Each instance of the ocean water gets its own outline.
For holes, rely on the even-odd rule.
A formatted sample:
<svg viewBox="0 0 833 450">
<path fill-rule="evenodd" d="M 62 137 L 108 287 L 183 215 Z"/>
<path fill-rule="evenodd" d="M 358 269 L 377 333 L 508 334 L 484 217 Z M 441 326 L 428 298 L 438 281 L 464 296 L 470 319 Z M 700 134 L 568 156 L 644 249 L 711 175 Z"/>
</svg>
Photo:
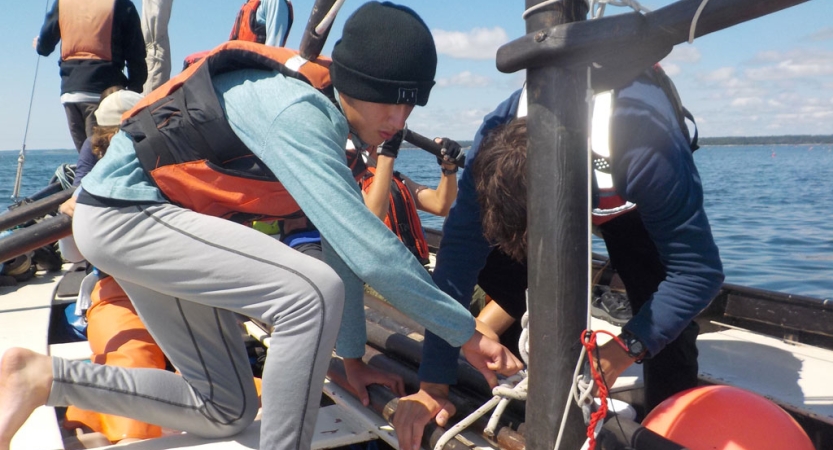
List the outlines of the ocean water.
<svg viewBox="0 0 833 450">
<path fill-rule="evenodd" d="M 722 257 L 727 282 L 752 287 L 833 300 L 833 176 L 833 145 L 803 145 L 799 146 L 753 146 L 703 147 L 694 154 L 705 190 L 705 207 Z M 21 190 L 21 196 L 32 195 L 47 184 L 61 163 L 74 163 L 75 150 L 27 151 Z M 434 187 L 439 180 L 440 172 L 434 156 L 419 150 L 402 150 L 396 168 L 416 181 Z M 0 211 L 10 204 L 19 151 L 0 152 Z M 424 226 L 441 229 L 442 218 L 421 213 Z M 593 250 L 604 254 L 604 245 L 596 239 Z"/>
</svg>

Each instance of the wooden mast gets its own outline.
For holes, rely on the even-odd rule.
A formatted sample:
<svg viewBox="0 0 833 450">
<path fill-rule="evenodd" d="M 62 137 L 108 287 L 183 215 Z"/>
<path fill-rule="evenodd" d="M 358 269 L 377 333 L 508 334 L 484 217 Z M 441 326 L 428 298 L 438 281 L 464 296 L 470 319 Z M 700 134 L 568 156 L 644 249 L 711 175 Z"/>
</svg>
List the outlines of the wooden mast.
<svg viewBox="0 0 833 450">
<path fill-rule="evenodd" d="M 527 70 L 528 109 L 528 246 L 530 334 L 529 391 L 526 413 L 526 445 L 530 450 L 550 450 L 554 447 L 570 393 L 574 369 L 580 354 L 580 335 L 586 317 L 589 255 L 588 251 L 587 132 L 586 75 L 579 71 L 570 71 L 550 64 Z M 565 0 L 545 7 L 529 15 L 526 20 L 527 33 L 545 32 L 552 26 L 586 19 L 587 7 L 584 0 Z M 580 409 L 571 401 L 561 449 L 579 449 L 585 440 L 585 427 Z M 538 4 L 543 0 L 526 0 L 527 9 Z"/>
<path fill-rule="evenodd" d="M 569 396 L 574 368 L 580 353 L 580 336 L 586 316 L 588 289 L 588 189 L 586 69 L 592 67 L 594 88 L 610 89 L 620 86 L 668 54 L 675 45 L 688 39 L 690 34 L 697 37 L 801 3 L 808 0 L 711 0 L 706 6 L 704 0 L 679 0 L 666 7 L 645 15 L 634 13 L 584 23 L 588 11 L 585 0 L 561 0 L 533 12 L 526 17 L 526 35 L 498 49 L 497 68 L 506 73 L 527 69 L 528 117 L 528 247 L 530 336 L 529 391 L 526 413 L 526 443 L 530 450 L 553 450 Z M 570 410 L 559 449 L 579 449 L 584 441 L 585 427 L 578 407 L 570 400 Z M 527 9 L 542 4 L 545 0 L 526 0 Z M 692 31 L 699 8 L 703 14 Z"/>
</svg>

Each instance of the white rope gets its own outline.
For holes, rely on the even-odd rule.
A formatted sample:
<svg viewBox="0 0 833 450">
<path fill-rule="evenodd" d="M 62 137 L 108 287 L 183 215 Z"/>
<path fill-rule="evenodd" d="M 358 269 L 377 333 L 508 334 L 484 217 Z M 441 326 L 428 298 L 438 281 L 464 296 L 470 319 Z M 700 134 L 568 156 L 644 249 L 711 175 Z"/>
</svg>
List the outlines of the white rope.
<svg viewBox="0 0 833 450">
<path fill-rule="evenodd" d="M 548 6 L 562 1 L 564 0 L 546 0 L 525 10 L 521 17 L 525 20 L 533 13 Z M 587 5 L 588 9 L 591 8 L 591 0 L 584 0 Z"/>
<path fill-rule="evenodd" d="M 506 379 L 506 381 L 492 390 L 493 398 L 449 429 L 442 435 L 435 445 L 434 450 L 442 450 L 446 444 L 461 432 L 479 419 L 492 409 L 497 407 L 489 421 L 490 426 L 493 422 L 494 425 L 489 432 L 493 434 L 500 417 L 511 399 L 525 401 L 527 396 L 527 374 L 525 370 L 520 372 Z M 489 430 L 488 426 L 485 430 Z"/>
<path fill-rule="evenodd" d="M 319 25 L 315 29 L 315 33 L 320 36 L 324 34 L 330 27 L 334 19 L 341 7 L 345 0 L 336 0 L 332 7 L 325 17 L 324 17 Z"/>
<path fill-rule="evenodd" d="M 693 43 L 695 36 L 696 26 L 700 16 L 705 7 L 709 0 L 702 0 L 702 1 L 693 17 L 690 29 L 689 37 L 688 42 L 689 44 Z"/>
<path fill-rule="evenodd" d="M 645 14 L 651 11 L 650 9 L 640 4 L 638 0 L 589 0 L 590 2 L 589 10 L 593 19 L 602 17 L 604 13 L 606 5 L 609 5 L 619 7 L 629 7 L 635 11 Z"/>
<path fill-rule="evenodd" d="M 518 347 L 520 355 L 527 367 L 529 363 L 529 333 L 528 326 L 529 322 L 528 309 L 528 293 L 527 295 L 527 309 L 522 317 L 521 322 L 522 330 L 519 339 L 519 343 Z"/>
</svg>

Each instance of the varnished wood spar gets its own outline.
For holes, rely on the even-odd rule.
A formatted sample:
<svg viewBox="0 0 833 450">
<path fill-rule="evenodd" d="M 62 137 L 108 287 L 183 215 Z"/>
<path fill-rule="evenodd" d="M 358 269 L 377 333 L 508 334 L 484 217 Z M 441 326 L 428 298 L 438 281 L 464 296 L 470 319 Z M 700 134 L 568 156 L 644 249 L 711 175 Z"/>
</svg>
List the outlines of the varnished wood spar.
<svg viewBox="0 0 833 450">
<path fill-rule="evenodd" d="M 442 157 L 441 149 L 442 150 L 441 145 L 429 138 L 419 134 L 409 129 L 405 129 L 403 139 L 408 142 L 438 157 Z M 465 166 L 465 157 L 457 162 L 457 165 L 463 169 Z"/>
<path fill-rule="evenodd" d="M 316 33 L 315 29 L 322 21 L 327 14 L 332 8 L 336 0 L 316 0 L 311 10 L 310 16 L 303 33 L 299 51 L 302 57 L 309 61 L 313 60 L 318 57 L 323 48 L 331 28 L 330 26 L 322 33 Z"/>
<path fill-rule="evenodd" d="M 368 389 L 371 408 L 391 423 L 399 400 L 388 388 L 377 385 L 370 385 Z M 417 373 L 371 348 L 368 347 L 365 358 L 370 364 L 404 377 L 407 385 L 416 383 Z M 496 441 L 498 447 L 504 450 L 521 450 L 525 449 L 523 436 L 506 426 L 499 426 L 495 437 L 483 436 L 484 438 Z M 342 361 L 336 358 L 332 358 L 328 372 L 328 379 L 354 394 L 355 394 L 347 381 Z M 432 421 L 426 427 L 422 443 L 423 448 L 433 449 L 445 430 Z M 457 440 L 453 440 L 445 445 L 444 450 L 471 450 L 472 448 Z M 488 418 L 471 425 L 470 430 L 482 434 Z M 458 407 L 458 413 L 454 418 L 461 418 L 473 411 L 471 407 Z"/>
<path fill-rule="evenodd" d="M 586 77 L 559 67 L 535 67 L 527 71 L 528 105 L 528 156 L 527 160 L 528 186 L 528 241 L 530 342 L 529 391 L 526 409 L 526 446 L 533 450 L 550 450 L 554 449 L 562 418 L 567 414 L 565 430 L 559 449 L 578 449 L 584 444 L 586 427 L 580 410 L 571 399 L 571 387 L 574 369 L 580 357 L 580 337 L 587 311 L 589 249 L 588 228 L 587 128 Z M 583 20 L 588 11 L 585 0 L 563 0 L 532 14 L 527 19 L 526 30 L 531 33 L 568 22 Z M 526 0 L 527 8 L 537 5 L 540 0 Z"/>
<path fill-rule="evenodd" d="M 60 205 L 71 197 L 75 189 L 63 190 L 46 197 L 30 203 L 25 203 L 0 215 L 0 231 L 5 230 L 56 211 Z"/>
<path fill-rule="evenodd" d="M 675 45 L 688 41 L 692 19 L 703 0 L 680 0 L 670 5 L 644 15 L 636 12 L 614 15 L 591 21 L 557 24 L 536 29 L 527 29 L 528 34 L 503 46 L 498 50 L 496 62 L 498 70 L 507 73 L 535 67 L 541 67 L 552 64 L 565 69 L 583 69 L 593 62 L 593 87 L 604 90 L 619 86 L 668 54 Z M 709 0 L 698 20 L 695 30 L 695 38 L 802 3 L 809 0 Z"/>
<path fill-rule="evenodd" d="M 71 234 L 72 218 L 66 215 L 60 214 L 25 228 L 14 231 L 11 235 L 0 239 L 0 262 L 6 261 L 10 259 L 54 242 L 61 238 Z"/>
</svg>

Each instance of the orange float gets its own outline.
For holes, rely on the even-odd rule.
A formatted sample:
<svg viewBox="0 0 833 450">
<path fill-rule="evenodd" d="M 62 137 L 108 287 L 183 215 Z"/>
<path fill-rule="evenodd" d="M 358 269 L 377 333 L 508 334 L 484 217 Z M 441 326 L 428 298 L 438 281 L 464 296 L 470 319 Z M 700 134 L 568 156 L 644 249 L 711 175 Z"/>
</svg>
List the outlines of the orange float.
<svg viewBox="0 0 833 450">
<path fill-rule="evenodd" d="M 793 417 L 774 403 L 759 395 L 731 386 L 716 385 L 694 388 L 680 393 L 664 401 L 650 412 L 642 422 L 643 426 L 691 450 L 814 450 L 814 446 L 805 432 Z"/>
</svg>

